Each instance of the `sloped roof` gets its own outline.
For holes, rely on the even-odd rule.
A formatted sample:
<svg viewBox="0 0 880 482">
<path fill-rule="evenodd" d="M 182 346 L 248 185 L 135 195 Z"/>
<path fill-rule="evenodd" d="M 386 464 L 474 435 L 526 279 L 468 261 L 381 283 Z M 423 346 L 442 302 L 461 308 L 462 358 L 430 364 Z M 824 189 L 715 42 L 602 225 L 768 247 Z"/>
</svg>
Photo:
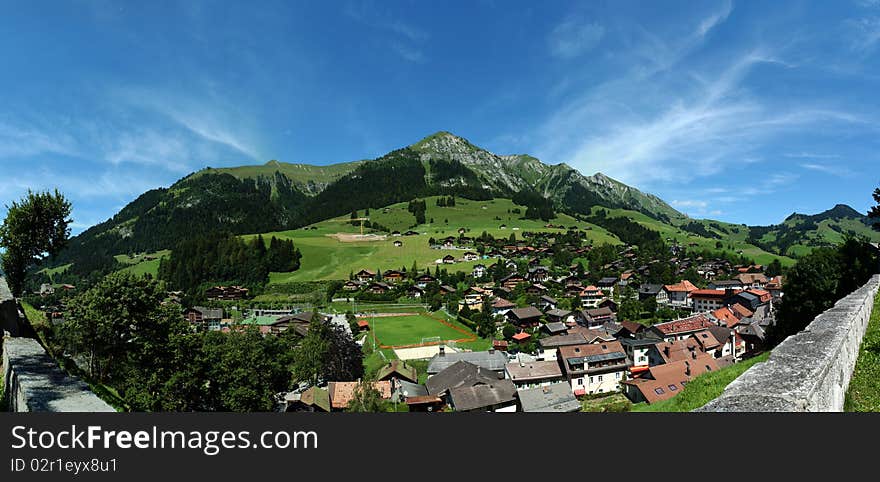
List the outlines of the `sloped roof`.
<svg viewBox="0 0 880 482">
<path fill-rule="evenodd" d="M 474 364 L 464 361 L 459 361 L 440 372 L 428 378 L 425 385 L 429 393 L 433 395 L 440 394 L 448 390 L 465 386 L 472 386 L 480 383 L 487 384 L 496 382 L 502 378 L 494 371 L 485 369 Z"/>
<path fill-rule="evenodd" d="M 465 411 L 476 410 L 490 407 L 495 405 L 509 403 L 514 401 L 516 396 L 516 386 L 509 380 L 498 380 L 490 384 L 481 384 L 468 387 L 461 387 L 450 390 L 450 399 L 456 411 Z"/>
<path fill-rule="evenodd" d="M 545 387 L 540 387 L 524 390 L 520 390 L 517 394 L 524 412 L 542 412 L 559 413 L 576 412 L 580 410 L 581 406 L 573 394 L 570 385 L 565 382 L 551 384 Z"/>
<path fill-rule="evenodd" d="M 698 314 L 690 317 L 663 323 L 656 324 L 651 327 L 666 335 L 698 330 L 707 328 L 714 325 L 702 314 Z"/>
<path fill-rule="evenodd" d="M 407 365 L 404 361 L 394 359 L 377 371 L 376 380 L 384 380 L 389 377 L 397 375 L 396 376 L 414 383 L 418 381 L 418 376 L 417 369 L 411 365 Z"/>
<path fill-rule="evenodd" d="M 506 370 L 511 380 L 518 381 L 524 381 L 541 380 L 551 378 L 562 377 L 562 371 L 558 361 L 534 361 L 532 362 L 514 362 L 507 364 Z"/>
</svg>

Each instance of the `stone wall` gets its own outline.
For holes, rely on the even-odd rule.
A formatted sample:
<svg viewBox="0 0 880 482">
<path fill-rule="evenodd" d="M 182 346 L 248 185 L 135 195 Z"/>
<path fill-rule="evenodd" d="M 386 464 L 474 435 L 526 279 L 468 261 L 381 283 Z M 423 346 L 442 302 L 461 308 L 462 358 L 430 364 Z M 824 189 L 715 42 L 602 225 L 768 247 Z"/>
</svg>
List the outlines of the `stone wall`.
<svg viewBox="0 0 880 482">
<path fill-rule="evenodd" d="M 0 336 L 2 336 L 3 332 L 7 332 L 13 336 L 20 336 L 20 326 L 18 314 L 18 307 L 16 301 L 9 288 L 5 278 L 0 277 Z"/>
<path fill-rule="evenodd" d="M 4 395 L 9 411 L 22 412 L 48 411 L 53 412 L 115 412 L 113 408 L 94 394 L 84 382 L 65 373 L 35 339 L 6 337 L 3 341 L 2 359 L 5 385 Z"/>
<path fill-rule="evenodd" d="M 810 323 L 804 331 L 789 337 L 774 349 L 766 362 L 755 365 L 726 387 L 721 396 L 695 411 L 702 412 L 838 412 L 843 410 L 845 396 L 858 355 L 860 346 L 869 321 L 880 282 L 880 276 L 874 276 L 866 285 L 836 303 L 834 307 L 823 313 Z"/>
</svg>

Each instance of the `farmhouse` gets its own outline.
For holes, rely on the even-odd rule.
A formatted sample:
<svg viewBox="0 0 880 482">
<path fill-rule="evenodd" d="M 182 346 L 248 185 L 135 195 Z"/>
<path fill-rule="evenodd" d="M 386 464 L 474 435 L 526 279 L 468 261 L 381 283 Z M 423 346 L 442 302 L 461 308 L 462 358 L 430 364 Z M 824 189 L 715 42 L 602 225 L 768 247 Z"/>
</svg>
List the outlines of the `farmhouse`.
<svg viewBox="0 0 880 482">
<path fill-rule="evenodd" d="M 372 281 L 376 278 L 376 273 L 366 269 L 363 269 L 355 274 L 355 278 L 362 283 L 367 283 Z"/>
<path fill-rule="evenodd" d="M 513 309 L 507 312 L 506 316 L 509 322 L 520 327 L 534 327 L 539 325 L 543 313 L 535 307 L 529 306 L 524 308 L 519 308 Z"/>
</svg>

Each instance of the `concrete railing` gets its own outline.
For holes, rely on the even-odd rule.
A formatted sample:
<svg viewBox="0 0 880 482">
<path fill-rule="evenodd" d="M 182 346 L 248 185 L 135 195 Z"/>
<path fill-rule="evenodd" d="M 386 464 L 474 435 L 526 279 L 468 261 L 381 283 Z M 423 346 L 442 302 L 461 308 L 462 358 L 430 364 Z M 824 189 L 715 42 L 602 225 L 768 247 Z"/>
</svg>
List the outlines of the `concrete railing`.
<svg viewBox="0 0 880 482">
<path fill-rule="evenodd" d="M 859 349 L 869 321 L 880 282 L 880 276 L 874 276 L 867 284 L 841 300 L 810 323 L 804 331 L 789 337 L 774 349 L 766 362 L 755 365 L 727 386 L 722 395 L 696 411 L 701 412 L 838 412 L 843 410 L 845 396 L 859 353 Z"/>
<path fill-rule="evenodd" d="M 2 361 L 3 365 L 6 404 L 9 411 L 22 412 L 48 411 L 53 412 L 114 412 L 114 408 L 102 400 L 90 390 L 87 384 L 63 371 L 35 339 L 6 337 L 3 341 Z"/>
</svg>

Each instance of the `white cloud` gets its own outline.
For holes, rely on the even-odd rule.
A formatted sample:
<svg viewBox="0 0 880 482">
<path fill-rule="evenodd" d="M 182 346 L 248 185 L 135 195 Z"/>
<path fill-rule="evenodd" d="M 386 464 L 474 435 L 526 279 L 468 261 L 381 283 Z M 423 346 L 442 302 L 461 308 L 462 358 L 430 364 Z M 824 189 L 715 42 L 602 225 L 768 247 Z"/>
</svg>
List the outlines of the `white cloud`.
<svg viewBox="0 0 880 482">
<path fill-rule="evenodd" d="M 855 172 L 844 166 L 831 166 L 826 164 L 814 163 L 803 163 L 798 165 L 805 169 L 819 172 L 839 177 L 852 177 Z"/>
<path fill-rule="evenodd" d="M 586 22 L 582 19 L 569 17 L 553 29 L 548 38 L 550 53 L 554 56 L 564 59 L 570 59 L 581 56 L 598 45 L 605 33 L 605 28 L 597 23 Z"/>
<path fill-rule="evenodd" d="M 704 36 L 716 26 L 724 22 L 733 10 L 733 6 L 731 2 L 727 1 L 718 12 L 712 14 L 700 22 L 696 32 L 700 37 Z"/>
<path fill-rule="evenodd" d="M 388 32 L 398 39 L 387 42 L 392 51 L 405 60 L 416 63 L 423 63 L 428 59 L 420 46 L 430 39 L 430 34 L 424 30 L 393 16 L 389 11 L 382 9 L 372 2 L 348 2 L 343 9 L 344 15 L 356 21 L 373 29 Z"/>
<path fill-rule="evenodd" d="M 708 205 L 708 202 L 704 201 L 696 200 L 674 200 L 669 203 L 674 207 L 679 208 L 701 208 L 705 209 Z"/>
</svg>

